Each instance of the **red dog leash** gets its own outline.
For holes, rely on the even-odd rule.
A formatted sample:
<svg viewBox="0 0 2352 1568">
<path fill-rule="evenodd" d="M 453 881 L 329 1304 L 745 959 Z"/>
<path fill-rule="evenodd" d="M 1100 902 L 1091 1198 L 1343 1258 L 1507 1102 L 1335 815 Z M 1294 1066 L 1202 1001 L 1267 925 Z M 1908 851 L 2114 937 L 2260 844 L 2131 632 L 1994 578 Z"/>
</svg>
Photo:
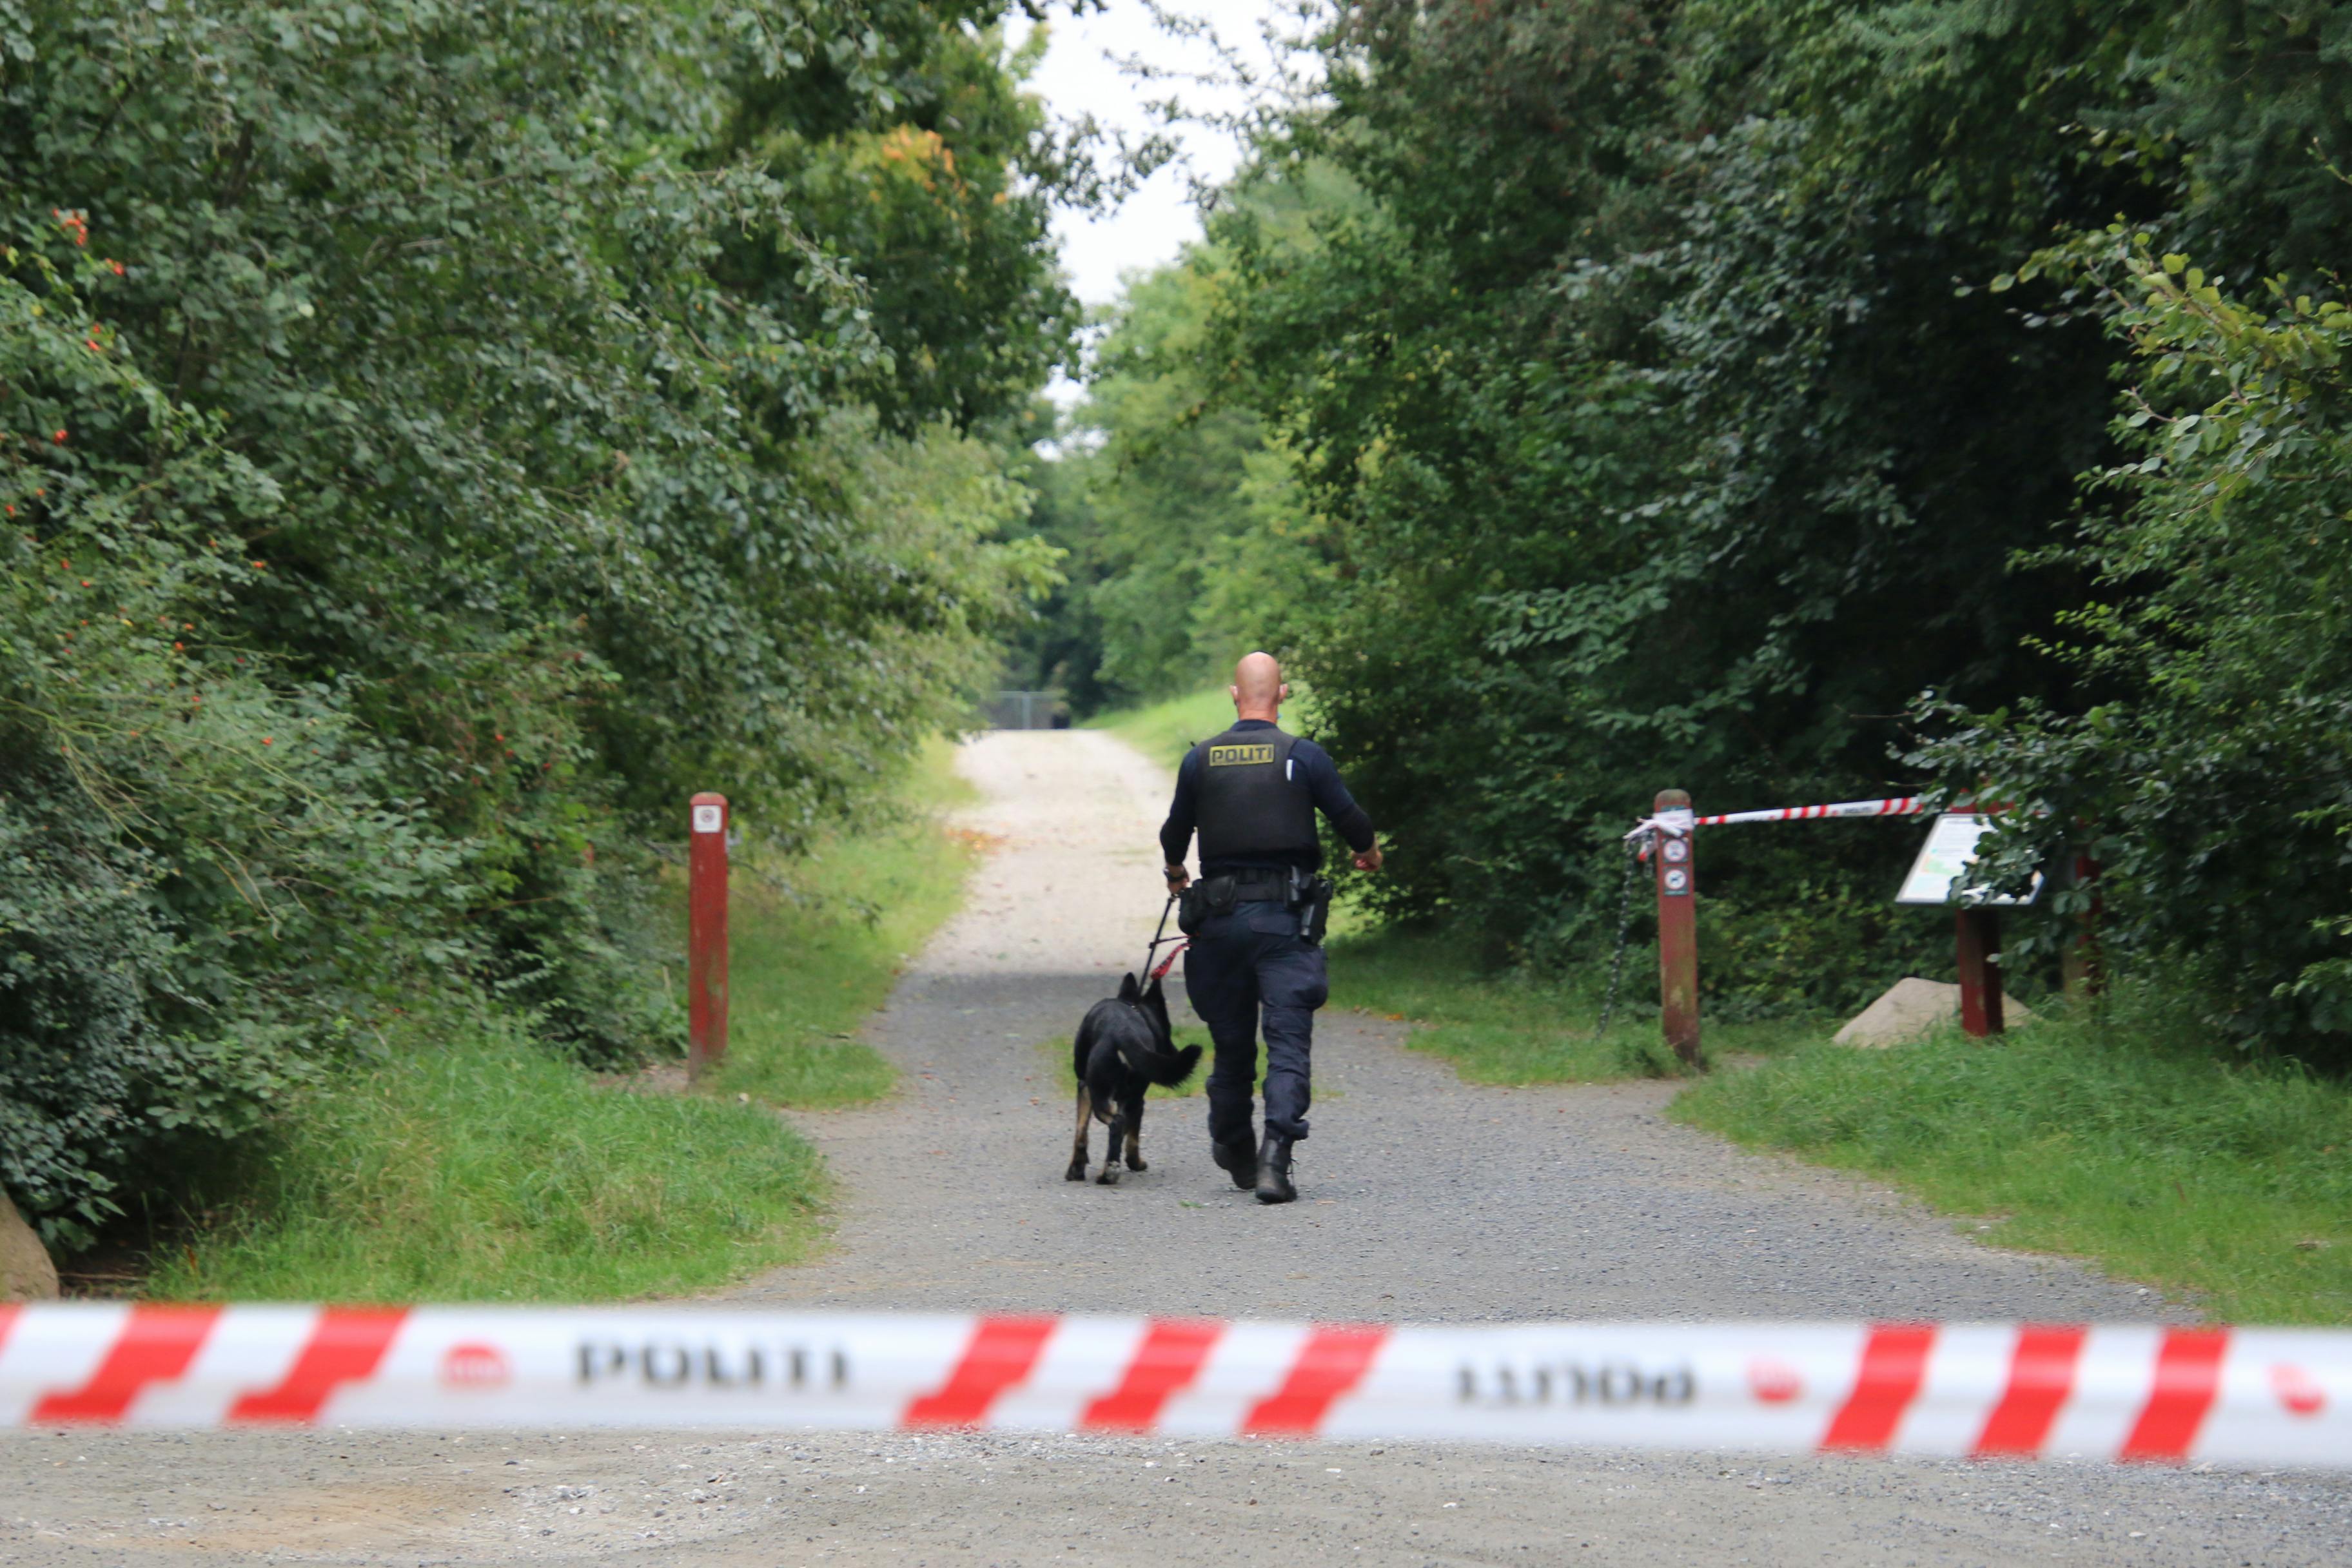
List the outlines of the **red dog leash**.
<svg viewBox="0 0 2352 1568">
<path fill-rule="evenodd" d="M 1177 903 L 1177 895 L 1171 891 L 1165 904 L 1152 940 L 1147 946 L 1145 969 L 1147 973 L 1145 984 L 1163 979 L 1172 966 L 1176 958 L 1189 944 L 1189 938 L 1168 939 L 1163 936 L 1169 914 Z M 1152 960 L 1159 948 L 1171 942 L 1172 946 L 1165 958 L 1159 963 L 1156 968 L 1152 967 Z"/>
</svg>

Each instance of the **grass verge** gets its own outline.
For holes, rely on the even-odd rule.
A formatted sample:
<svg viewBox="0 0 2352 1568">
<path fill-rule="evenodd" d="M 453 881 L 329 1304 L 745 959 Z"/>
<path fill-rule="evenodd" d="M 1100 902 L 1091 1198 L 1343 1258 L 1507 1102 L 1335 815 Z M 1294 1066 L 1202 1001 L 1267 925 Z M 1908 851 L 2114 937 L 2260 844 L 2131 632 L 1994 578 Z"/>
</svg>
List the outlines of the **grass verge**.
<svg viewBox="0 0 2352 1568">
<path fill-rule="evenodd" d="M 1087 721 L 1086 727 L 1106 729 L 1172 771 L 1193 743 L 1224 731 L 1235 721 L 1232 700 L 1224 688 L 1218 687 L 1137 708 L 1105 713 Z"/>
<path fill-rule="evenodd" d="M 2224 1061 L 2168 1016 L 2158 997 L 2126 994 L 2098 1016 L 2055 1016 L 1987 1044 L 1951 1033 L 1891 1050 L 1859 1050 L 1817 1042 L 1753 1070 L 1721 1074 L 1684 1092 L 1673 1109 L 1679 1119 L 1751 1145 L 1774 1148 L 1893 1182 L 1948 1214 L 1974 1216 L 1972 1228 L 2000 1245 L 2084 1257 L 2113 1273 L 2185 1294 L 2223 1319 L 2278 1323 L 2352 1323 L 2352 1088 L 2279 1065 Z"/>
<path fill-rule="evenodd" d="M 615 1089 L 536 1047 L 507 1022 L 480 1016 L 410 1018 L 383 1064 L 344 1076 L 312 1093 L 283 1135 L 247 1155 L 233 1188 L 249 1195 L 179 1247 L 152 1257 L 144 1295 L 178 1300 L 592 1300 L 695 1292 L 800 1257 L 812 1239 L 824 1182 L 815 1152 L 769 1110 L 736 1102 Z"/>
<path fill-rule="evenodd" d="M 546 1052 L 514 1020 L 453 1004 L 404 1016 L 382 1059 L 305 1092 L 298 1110 L 201 1184 L 226 1199 L 193 1198 L 202 1222 L 150 1254 L 142 1294 L 179 1300 L 593 1300 L 694 1293 L 796 1259 L 812 1245 L 825 1184 L 819 1157 L 763 1103 L 832 1105 L 877 1097 L 891 1088 L 889 1065 L 849 1031 L 885 998 L 899 965 L 954 909 L 980 843 L 942 830 L 938 812 L 968 795 L 943 742 L 926 752 L 898 815 L 865 833 L 835 835 L 791 865 L 741 867 L 732 886 L 731 1047 L 714 1096 L 662 1091 L 660 1074 L 615 1084 Z M 683 886 L 674 910 L 682 935 Z"/>
<path fill-rule="evenodd" d="M 939 814 L 972 797 L 972 788 L 952 771 L 953 746 L 942 740 L 926 750 L 909 784 L 901 818 L 868 832 L 834 835 L 789 865 L 751 864 L 730 887 L 730 1024 L 729 1055 L 716 1084 L 720 1090 L 793 1107 L 826 1107 L 869 1100 L 889 1092 L 894 1077 L 887 1062 L 852 1031 L 887 999 L 899 969 L 959 905 L 967 876 L 986 847 L 977 837 L 943 828 Z"/>
<path fill-rule="evenodd" d="M 1498 1084 L 1591 1081 L 1682 1075 L 1681 1064 L 1661 1043 L 1654 1005 L 1641 1001 L 1644 982 L 1654 991 L 1655 956 L 1648 948 L 1629 952 L 1619 1007 L 1605 1036 L 1595 1036 L 1606 980 L 1605 968 L 1558 979 L 1481 968 L 1462 942 L 1441 935 L 1386 928 L 1335 935 L 1328 946 L 1334 1003 L 1414 1023 L 1407 1046 L 1444 1058 L 1467 1081 Z M 1784 1021 L 1707 1026 L 1706 1048 L 1714 1056 L 1785 1052 L 1818 1033 L 1811 1024 Z"/>
</svg>

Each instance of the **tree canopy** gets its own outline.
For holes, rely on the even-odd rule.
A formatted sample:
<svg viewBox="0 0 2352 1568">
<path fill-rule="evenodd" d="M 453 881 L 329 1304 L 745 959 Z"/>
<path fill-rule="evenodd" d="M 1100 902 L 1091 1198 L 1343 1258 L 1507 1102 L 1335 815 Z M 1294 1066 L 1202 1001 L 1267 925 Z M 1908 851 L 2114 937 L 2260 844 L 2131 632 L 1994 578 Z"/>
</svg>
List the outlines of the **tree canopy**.
<svg viewBox="0 0 2352 1568">
<path fill-rule="evenodd" d="M 2091 854 L 2110 956 L 2199 976 L 2212 1014 L 2319 1060 L 2346 1054 L 2340 632 L 2328 608 L 2348 535 L 2333 449 L 2336 261 L 2352 232 L 2346 6 L 1797 0 L 1363 1 L 1333 7 L 1305 46 L 1316 90 L 1264 116 L 1251 162 L 1215 202 L 1188 363 L 1188 432 L 1225 427 L 1255 442 L 1222 465 L 1278 464 L 1314 524 L 1294 593 L 1252 584 L 1255 624 L 1311 684 L 1319 731 L 1399 849 L 1364 892 L 1394 916 L 1465 923 L 1536 961 L 1577 951 L 1614 914 L 1618 834 L 1666 785 L 1723 810 L 1987 784 L 2014 793 L 2011 861 Z M 1843 1005 L 1936 958 L 1948 934 L 1886 904 L 1912 840 L 1874 824 L 1707 837 L 1708 977 L 1717 1006 Z M 1197 606 L 1234 588 L 1213 565 L 1265 532 L 1227 505 L 1197 508 L 1167 589 Z M 2051 900 L 2052 927 L 2015 956 L 2048 958 L 2094 894 Z M 1105 519 L 1158 491 L 1148 468 L 1129 464 Z M 1160 278 L 1130 295 L 1129 315 L 1174 285 Z"/>
<path fill-rule="evenodd" d="M 962 711 L 1016 605 L 1052 574 L 1003 450 L 1017 417 L 1066 348 L 1072 314 L 1045 231 L 1048 205 L 1086 170 L 1019 88 L 991 5 L 659 6 L 597 0 L 394 0 L 373 5 L 0 1 L 0 495 L 8 524 L 0 648 L 0 1181 L 58 1236 L 86 1235 L 171 1148 L 245 1127 L 289 1083 L 352 1060 L 375 1014 L 427 973 L 486 986 L 592 1061 L 672 1047 L 677 1020 L 623 952 L 644 841 L 695 787 L 724 786 L 747 823 L 790 842 L 871 798 L 913 745 Z"/>
</svg>

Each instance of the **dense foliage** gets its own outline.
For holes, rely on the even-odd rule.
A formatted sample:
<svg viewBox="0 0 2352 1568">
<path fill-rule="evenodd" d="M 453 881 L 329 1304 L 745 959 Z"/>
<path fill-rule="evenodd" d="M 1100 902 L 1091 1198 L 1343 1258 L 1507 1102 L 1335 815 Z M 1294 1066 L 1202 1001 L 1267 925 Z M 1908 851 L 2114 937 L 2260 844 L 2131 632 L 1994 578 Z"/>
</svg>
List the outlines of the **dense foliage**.
<svg viewBox="0 0 2352 1568">
<path fill-rule="evenodd" d="M 2352 912 L 2344 878 L 2352 852 L 2352 541 L 2345 525 L 2352 482 L 2352 307 L 2272 284 L 2252 299 L 2227 293 L 2179 252 L 2160 256 L 2120 227 L 2044 258 L 2099 300 L 2134 356 L 2117 437 L 2126 458 L 2093 478 L 2100 506 L 2046 555 L 2077 563 L 2093 576 L 2089 602 L 2066 616 L 2050 651 L 2081 669 L 2100 700 L 2076 712 L 2031 703 L 1986 714 L 1934 712 L 1948 723 L 1916 760 L 2041 808 L 2011 820 L 2000 845 L 2013 879 L 2069 850 L 2095 857 L 2101 876 L 2064 898 L 2061 913 L 2087 919 L 2115 963 L 2185 973 L 2216 1020 L 2240 1037 L 2336 1056 L 2352 1027 Z"/>
<path fill-rule="evenodd" d="M 1242 410 L 1299 488 L 1315 568 L 1231 624 L 1286 650 L 1312 686 L 1323 735 L 1399 848 L 1368 893 L 1397 914 L 1459 921 L 1537 958 L 1580 947 L 1614 921 L 1617 833 L 1664 785 L 1723 810 L 2007 781 L 2041 812 L 2031 852 L 2095 848 L 2111 948 L 2170 959 L 2194 949 L 2213 1007 L 2327 1054 L 2349 1021 L 2341 884 L 2341 624 L 2329 606 L 2347 532 L 2333 451 L 2333 321 L 2317 303 L 2221 326 L 2265 277 L 2324 300 L 2352 228 L 2352 72 L 2338 47 L 2352 6 L 2091 0 L 1919 5 L 1906 0 L 1366 1 L 1337 7 L 1307 45 L 1317 91 L 1268 115 L 1255 161 L 1217 205 L 1192 428 Z M 1887 903 L 1916 835 L 1880 823 L 1706 835 L 1706 978 L 1720 1005 L 1848 1005 L 1899 973 L 1948 964 L 1948 923 Z M 2117 220 L 2236 283 L 2191 319 L 2028 258 Z M 1231 505 L 1198 516 L 1190 561 L 1203 563 L 1250 526 Z M 2091 894 L 2052 899 L 2044 958 Z M 2244 474 L 2209 472 L 2242 436 Z M 2283 916 L 2304 935 L 2266 942 L 2263 921 Z"/>
<path fill-rule="evenodd" d="M 1268 446 L 1261 421 L 1250 409 L 1212 397 L 1216 383 L 1202 367 L 1215 293 L 1224 281 L 1214 248 L 1195 247 L 1180 264 L 1136 280 L 1112 312 L 1095 352 L 1085 398 L 1066 419 L 1055 460 L 1036 466 L 1038 534 L 1066 551 L 1065 581 L 1013 644 L 1014 679 L 1063 689 L 1080 713 L 1192 690 L 1217 680 L 1260 638 L 1268 606 L 1303 602 L 1327 573 L 1315 519 L 1283 453 Z"/>
<path fill-rule="evenodd" d="M 1065 345 L 1070 312 L 1044 239 L 1046 202 L 1082 171 L 1014 88 L 988 4 L 749 5 L 711 12 L 592 0 L 399 0 L 360 5 L 0 0 L 0 500 L 7 507 L 0 667 L 0 1183 L 60 1237 L 83 1235 L 189 1136 L 233 1135 L 428 974 L 482 984 L 589 1060 L 666 1047 L 676 1025 L 629 955 L 641 842 L 693 787 L 724 787 L 748 826 L 790 841 L 862 803 L 986 671 L 1003 617 L 1048 574 L 1045 547 L 1011 539 L 1026 508 L 1000 442 Z"/>
</svg>

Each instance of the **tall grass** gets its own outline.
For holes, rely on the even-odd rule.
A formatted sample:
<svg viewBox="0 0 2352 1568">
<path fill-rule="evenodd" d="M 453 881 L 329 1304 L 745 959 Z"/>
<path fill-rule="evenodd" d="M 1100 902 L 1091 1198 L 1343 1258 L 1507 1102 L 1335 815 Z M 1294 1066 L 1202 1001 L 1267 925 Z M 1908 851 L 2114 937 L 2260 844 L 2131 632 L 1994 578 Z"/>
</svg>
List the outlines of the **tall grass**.
<svg viewBox="0 0 2352 1568">
<path fill-rule="evenodd" d="M 1650 946 L 1628 951 L 1620 1001 L 1605 1035 L 1595 1034 L 1605 994 L 1605 964 L 1550 977 L 1482 964 L 1471 944 L 1447 934 L 1382 928 L 1336 935 L 1328 944 L 1332 1002 L 1412 1022 L 1408 1047 L 1444 1058 L 1467 1081 L 1501 1084 L 1587 1081 L 1681 1075 L 1683 1067 L 1661 1041 L 1654 1001 L 1656 959 Z M 1716 1057 L 1787 1050 L 1817 1032 L 1811 1024 L 1784 1021 L 1708 1025 L 1706 1048 Z"/>
<path fill-rule="evenodd" d="M 1889 1179 L 1949 1213 L 1967 1215 L 2000 1244 L 2082 1256 L 2116 1273 L 2185 1293 L 2223 1318 L 2290 1323 L 2352 1322 L 2352 1089 L 2287 1064 L 2243 1061 L 2218 1055 L 2184 1009 L 2143 988 L 2124 993 L 2100 1012 L 2062 1016 L 1982 1043 L 1949 1031 L 1916 1044 L 1872 1051 L 1816 1043 L 1753 1071 L 1725 1074 L 1684 1092 L 1674 1108 L 1679 1118 L 1741 1141 Z"/>
<path fill-rule="evenodd" d="M 768 1110 L 723 1100 L 614 1089 L 541 1048 L 493 1015 L 413 1015 L 380 1063 L 315 1089 L 276 1136 L 247 1149 L 221 1184 L 236 1194 L 193 1239 L 167 1247 L 153 1260 L 145 1293 L 165 1299 L 404 1300 L 591 1300 L 694 1292 L 799 1257 L 813 1237 L 824 1180 L 815 1152 Z"/>
<path fill-rule="evenodd" d="M 887 998 L 899 971 L 961 902 L 965 880 L 983 851 L 978 839 L 946 828 L 940 815 L 975 794 L 953 769 L 953 747 L 943 740 L 926 751 L 905 795 L 903 815 L 862 832 L 833 835 L 789 866 L 753 862 L 730 882 L 730 1041 L 718 1089 L 796 1108 L 833 1106 L 873 1100 L 889 1092 L 894 1076 L 887 1062 L 853 1032 Z"/>
<path fill-rule="evenodd" d="M 1192 744 L 1223 732 L 1235 721 L 1233 702 L 1226 689 L 1221 686 L 1136 708 L 1102 714 L 1087 721 L 1087 727 L 1106 729 L 1172 771 Z"/>
</svg>

